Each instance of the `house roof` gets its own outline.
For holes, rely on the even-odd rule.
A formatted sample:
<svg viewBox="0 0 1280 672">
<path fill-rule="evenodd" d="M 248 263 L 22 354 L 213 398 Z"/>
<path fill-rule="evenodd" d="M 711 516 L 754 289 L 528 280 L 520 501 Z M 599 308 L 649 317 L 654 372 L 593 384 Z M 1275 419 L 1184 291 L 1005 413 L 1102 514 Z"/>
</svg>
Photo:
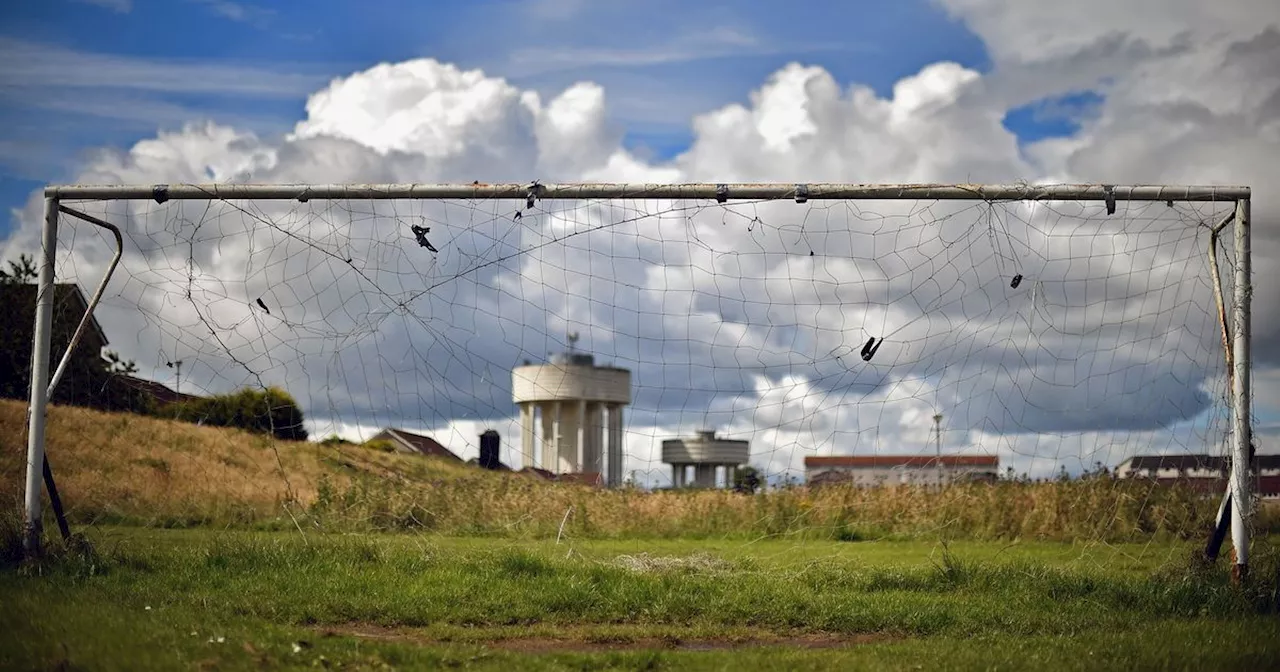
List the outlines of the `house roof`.
<svg viewBox="0 0 1280 672">
<path fill-rule="evenodd" d="M 807 483 L 812 486 L 828 484 L 843 483 L 853 482 L 854 476 L 850 473 L 834 470 L 820 472 L 806 479 Z"/>
<path fill-rule="evenodd" d="M 513 471 L 511 468 L 500 461 L 496 461 L 491 470 L 498 471 Z M 482 466 L 479 457 L 466 460 L 468 465 Z"/>
<path fill-rule="evenodd" d="M 74 283 L 54 283 L 54 329 L 56 334 L 60 329 L 66 332 L 64 337 L 68 340 L 88 308 L 88 301 L 78 285 Z M 21 284 L 0 284 L 0 306 L 12 310 L 16 307 L 25 314 L 28 306 L 34 307 L 37 299 L 37 285 L 29 283 Z M 96 337 L 102 347 L 109 343 L 105 333 L 95 317 L 90 317 L 86 336 Z M 21 319 L 26 320 L 26 325 L 29 329 L 33 324 L 32 317 L 24 314 Z"/>
<path fill-rule="evenodd" d="M 387 428 L 374 437 L 375 439 L 385 437 L 397 442 L 412 452 L 439 457 L 455 461 L 462 462 L 461 458 L 430 437 L 425 436 L 394 428 Z"/>
<path fill-rule="evenodd" d="M 573 472 L 569 473 L 563 473 L 556 476 L 555 481 L 560 482 L 575 483 L 593 486 L 599 486 L 603 484 L 603 479 L 601 474 L 596 472 Z"/>
<path fill-rule="evenodd" d="M 869 456 L 811 456 L 805 458 L 805 468 L 847 468 L 900 467 L 932 467 L 940 465 L 954 467 L 998 467 L 998 457 L 993 455 L 945 455 L 941 456 L 917 455 L 871 455 Z"/>
<path fill-rule="evenodd" d="M 125 385 L 144 392 L 148 394 L 160 403 L 170 403 L 193 400 L 199 398 L 195 396 L 178 392 L 161 383 L 125 375 L 119 376 Z"/>
<path fill-rule="evenodd" d="M 525 467 L 520 470 L 520 473 L 529 473 L 550 481 L 583 484 L 587 485 L 598 486 L 603 484 L 603 479 L 602 475 L 596 472 L 576 472 L 556 474 L 548 470 L 536 467 Z"/>
<path fill-rule="evenodd" d="M 1204 454 L 1179 454 L 1175 455 L 1135 455 L 1126 462 L 1131 470 L 1177 470 L 1181 471 L 1194 470 L 1209 470 L 1216 471 L 1226 469 L 1229 464 L 1224 457 Z"/>
</svg>

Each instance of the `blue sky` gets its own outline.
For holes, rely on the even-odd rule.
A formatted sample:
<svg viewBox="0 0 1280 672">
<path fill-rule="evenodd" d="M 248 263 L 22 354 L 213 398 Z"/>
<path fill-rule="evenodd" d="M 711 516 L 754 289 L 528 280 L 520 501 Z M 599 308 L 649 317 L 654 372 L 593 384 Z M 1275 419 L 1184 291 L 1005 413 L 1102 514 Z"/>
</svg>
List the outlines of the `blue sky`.
<svg viewBox="0 0 1280 672">
<path fill-rule="evenodd" d="M 932 62 L 950 60 L 985 72 L 990 65 L 981 40 L 929 2 L 812 2 L 787 6 L 759 1 L 699 5 L 697 10 L 672 0 L 647 3 L 645 11 L 611 0 L 472 0 L 468 2 L 353 2 L 284 0 L 258 4 L 217 0 L 51 0 L 39 3 L 4 3 L 0 16 L 0 204 L 16 207 L 40 184 L 69 180 L 84 153 L 103 146 L 122 147 L 189 120 L 210 118 L 268 136 L 286 131 L 303 116 L 306 96 L 331 80 L 381 62 L 430 57 L 502 76 L 520 86 L 551 94 L 580 79 L 601 83 L 631 146 L 659 159 L 677 154 L 690 142 L 690 116 L 745 97 L 788 61 L 822 65 L 844 84 L 863 83 L 888 96 L 894 82 Z M 1071 132 L 1078 105 L 1051 105 L 1013 111 L 1006 123 L 1025 140 Z M 10 226 L 7 216 L 0 225 L 0 235 Z"/>
<path fill-rule="evenodd" d="M 1136 20 L 1113 30 L 1139 41 L 1119 51 L 1106 37 L 1038 51 L 1043 35 L 1027 33 L 1028 22 L 995 25 L 969 16 L 988 43 L 937 5 L 938 0 L 769 2 L 754 0 L 693 3 L 672 0 L 626 3 L 616 0 L 471 0 L 467 2 L 384 2 L 180 0 L 50 0 L 0 5 L 0 205 L 17 208 L 41 185 L 72 180 L 86 155 L 102 147 L 122 149 L 188 122 L 211 120 L 269 138 L 290 131 L 305 115 L 306 99 L 331 81 L 383 63 L 426 57 L 507 79 L 515 86 L 540 92 L 546 101 L 577 81 L 593 81 L 603 86 L 612 123 L 625 132 L 626 144 L 647 159 L 672 158 L 690 145 L 692 116 L 747 99 L 772 75 L 791 62 L 820 66 L 845 87 L 860 83 L 888 98 L 895 83 L 931 64 L 948 61 L 988 74 L 998 61 L 1002 72 L 985 80 L 1019 90 L 1015 100 L 1097 84 L 1102 76 L 1132 72 L 1159 39 L 1136 29 L 1149 23 Z M 1004 123 L 1023 143 L 1073 133 L 1103 102 L 1095 92 L 1078 92 L 1008 110 Z M 1167 161 L 1156 150 L 1153 162 L 1128 164 L 1105 152 L 1080 172 L 1099 178 L 1113 167 L 1140 180 Z M 988 151 L 980 139 L 964 167 L 981 163 Z M 1109 110 L 1137 86 L 1112 88 Z M 13 221 L 0 216 L 0 240 L 7 236 Z M 1146 136 L 1132 146 L 1149 146 L 1153 138 Z M 1036 13 L 1017 7 L 1039 22 Z"/>
</svg>

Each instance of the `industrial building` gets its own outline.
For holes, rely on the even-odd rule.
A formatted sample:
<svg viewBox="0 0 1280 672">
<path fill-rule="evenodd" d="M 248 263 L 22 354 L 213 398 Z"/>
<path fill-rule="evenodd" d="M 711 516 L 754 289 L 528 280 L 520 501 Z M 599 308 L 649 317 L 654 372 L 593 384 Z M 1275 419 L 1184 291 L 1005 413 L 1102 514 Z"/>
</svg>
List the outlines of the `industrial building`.
<svg viewBox="0 0 1280 672">
<path fill-rule="evenodd" d="M 689 438 L 664 440 L 662 444 L 662 462 L 671 465 L 673 470 L 672 478 L 673 486 L 679 488 L 691 485 L 695 487 L 715 488 L 722 469 L 724 485 L 733 486 L 737 469 L 749 461 L 749 442 L 744 440 L 733 440 L 718 438 L 713 430 L 704 430 Z M 689 480 L 689 470 L 693 470 L 693 481 Z"/>
<path fill-rule="evenodd" d="M 1117 479 L 1140 479 L 1162 484 L 1179 484 L 1210 495 L 1217 495 L 1225 492 L 1231 463 L 1226 457 L 1203 454 L 1174 454 L 1170 455 L 1134 455 L 1115 467 L 1114 474 Z M 1255 454 L 1250 469 L 1254 489 L 1259 497 L 1266 500 L 1280 499 L 1280 454 Z"/>
<path fill-rule="evenodd" d="M 577 339 L 575 335 L 570 337 L 570 351 L 553 355 L 547 364 L 526 364 L 513 369 L 513 399 L 519 408 L 523 469 L 538 467 L 555 475 L 580 474 L 588 480 L 604 475 L 604 483 L 609 487 L 621 486 L 623 478 L 623 431 L 624 407 L 631 403 L 631 378 L 629 370 L 610 366 L 597 366 L 591 354 L 574 351 L 573 346 Z"/>
<path fill-rule="evenodd" d="M 806 481 L 809 485 L 850 484 L 861 487 L 871 487 L 893 485 L 944 485 L 957 482 L 995 480 L 999 474 L 999 461 L 996 455 L 870 455 L 866 456 L 813 456 L 805 458 Z"/>
</svg>

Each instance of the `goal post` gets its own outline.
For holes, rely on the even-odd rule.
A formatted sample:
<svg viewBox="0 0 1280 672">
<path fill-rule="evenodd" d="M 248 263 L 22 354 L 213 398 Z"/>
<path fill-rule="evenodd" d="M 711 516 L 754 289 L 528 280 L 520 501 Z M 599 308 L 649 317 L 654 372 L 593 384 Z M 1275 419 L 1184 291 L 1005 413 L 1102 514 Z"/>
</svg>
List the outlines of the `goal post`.
<svg viewBox="0 0 1280 672">
<path fill-rule="evenodd" d="M 41 493 L 45 456 L 47 407 L 52 393 L 51 372 L 60 353 L 52 353 L 51 338 L 60 215 L 89 203 L 113 201 L 148 201 L 160 206 L 179 201 L 236 202 L 270 201 L 302 204 L 332 201 L 459 201 L 473 203 L 512 201 L 531 207 L 538 201 L 651 201 L 696 203 L 701 208 L 729 207 L 738 204 L 889 201 L 906 202 L 968 202 L 979 205 L 1080 203 L 1103 204 L 1107 216 L 1116 213 L 1118 203 L 1219 204 L 1233 206 L 1234 277 L 1230 294 L 1230 458 L 1231 536 L 1236 555 L 1236 575 L 1243 576 L 1247 568 L 1252 495 L 1250 475 L 1251 434 L 1250 311 L 1252 294 L 1250 256 L 1250 188 L 1241 186 L 1127 185 L 1087 184 L 901 184 L 775 183 L 692 183 L 688 184 L 608 183 L 528 183 L 476 184 L 248 184 L 56 185 L 45 188 L 45 212 L 39 255 L 29 406 L 24 538 L 27 554 L 39 554 L 42 529 Z M 99 225 L 109 224 L 111 217 L 77 216 Z M 101 292 L 89 304 L 90 314 Z"/>
</svg>

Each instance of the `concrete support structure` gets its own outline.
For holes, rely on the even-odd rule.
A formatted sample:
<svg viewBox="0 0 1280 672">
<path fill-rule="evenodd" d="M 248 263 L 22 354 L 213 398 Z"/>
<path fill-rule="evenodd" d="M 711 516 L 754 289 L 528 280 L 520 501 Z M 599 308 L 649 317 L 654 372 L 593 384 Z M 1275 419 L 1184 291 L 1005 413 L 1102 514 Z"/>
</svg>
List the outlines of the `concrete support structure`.
<svg viewBox="0 0 1280 672">
<path fill-rule="evenodd" d="M 607 481 L 611 488 L 622 484 L 623 465 L 624 457 L 623 419 L 624 415 L 623 404 L 616 403 L 609 406 L 608 417 L 608 434 L 609 438 L 607 466 L 608 472 Z"/>
<path fill-rule="evenodd" d="M 723 473 L 725 487 L 732 487 L 738 467 L 749 461 L 749 445 L 747 441 L 716 438 L 714 431 L 704 430 L 692 438 L 667 440 L 662 443 L 662 461 L 673 466 L 673 487 L 680 488 L 690 486 L 704 488 L 716 488 L 719 474 Z M 693 470 L 693 480 L 689 481 L 688 474 L 690 466 Z"/>
<path fill-rule="evenodd" d="M 513 399 L 520 408 L 523 460 L 522 467 L 538 467 L 556 474 L 585 473 L 602 475 L 607 486 L 614 487 L 622 484 L 623 462 L 623 407 L 630 402 L 630 372 L 626 369 L 595 365 L 591 354 L 568 352 L 553 357 L 550 363 L 517 367 L 513 372 Z"/>
<path fill-rule="evenodd" d="M 530 405 L 521 405 L 519 408 L 520 412 L 521 444 L 522 465 L 528 467 L 535 463 L 536 429 L 534 423 L 534 407 Z"/>
</svg>

